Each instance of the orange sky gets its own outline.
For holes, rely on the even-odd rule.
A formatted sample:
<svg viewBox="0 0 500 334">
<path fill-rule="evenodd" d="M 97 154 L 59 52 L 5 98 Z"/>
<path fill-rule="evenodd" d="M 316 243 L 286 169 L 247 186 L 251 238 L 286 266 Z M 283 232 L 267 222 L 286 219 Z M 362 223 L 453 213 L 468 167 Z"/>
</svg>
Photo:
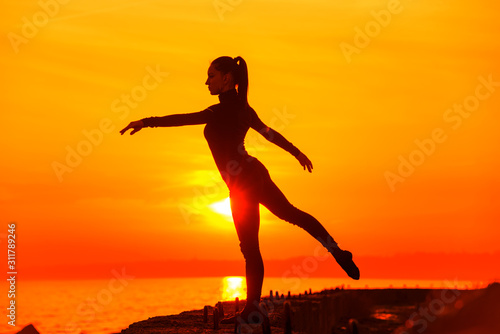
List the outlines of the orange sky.
<svg viewBox="0 0 500 334">
<path fill-rule="evenodd" d="M 386 256 L 415 252 L 480 253 L 499 252 L 499 191 L 500 51 L 498 6 L 489 1 L 336 1 L 146 1 L 76 1 L 46 8 L 51 20 L 36 1 L 4 1 L 0 22 L 1 38 L 0 70 L 2 74 L 1 125 L 2 158 L 0 187 L 1 239 L 4 244 L 8 222 L 17 221 L 19 266 L 29 266 L 199 259 L 241 260 L 236 234 L 230 220 L 212 210 L 209 205 L 227 197 L 227 191 L 216 170 L 200 126 L 144 130 L 133 136 L 120 136 L 118 131 L 131 121 L 150 116 L 199 111 L 217 102 L 204 85 L 209 62 L 220 55 L 243 56 L 248 62 L 250 77 L 249 101 L 264 121 L 279 131 L 314 161 L 314 173 L 307 174 L 293 157 L 250 132 L 246 147 L 267 166 L 273 178 L 293 204 L 318 218 L 342 246 L 359 256 Z M 275 218 L 263 209 L 260 238 L 264 258 L 268 260 L 311 255 L 318 244 L 301 230 Z"/>
</svg>

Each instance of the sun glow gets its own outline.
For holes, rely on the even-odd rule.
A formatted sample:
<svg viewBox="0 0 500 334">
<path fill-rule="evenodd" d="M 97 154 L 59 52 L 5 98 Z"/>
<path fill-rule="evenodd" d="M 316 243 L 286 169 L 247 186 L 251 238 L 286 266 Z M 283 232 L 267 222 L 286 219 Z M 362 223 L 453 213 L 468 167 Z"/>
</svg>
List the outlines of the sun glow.
<svg viewBox="0 0 500 334">
<path fill-rule="evenodd" d="M 240 300 L 246 298 L 246 280 L 244 277 L 236 276 L 230 277 L 224 277 L 222 281 L 222 300 L 226 301 L 229 300 L 234 300 L 237 296 Z"/>
<path fill-rule="evenodd" d="M 209 207 L 215 212 L 219 214 L 223 215 L 227 217 L 232 217 L 232 214 L 230 205 L 230 201 L 229 197 L 214 203 L 210 204 Z"/>
</svg>

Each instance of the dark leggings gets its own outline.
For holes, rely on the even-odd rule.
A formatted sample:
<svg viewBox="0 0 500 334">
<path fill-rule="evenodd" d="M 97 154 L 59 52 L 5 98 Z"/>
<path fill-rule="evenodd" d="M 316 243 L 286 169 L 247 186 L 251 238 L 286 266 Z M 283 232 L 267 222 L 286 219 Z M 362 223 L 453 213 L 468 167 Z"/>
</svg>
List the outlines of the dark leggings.
<svg viewBox="0 0 500 334">
<path fill-rule="evenodd" d="M 232 215 L 240 243 L 240 247 L 246 262 L 247 302 L 247 308 L 260 301 L 264 272 L 264 266 L 260 251 L 258 235 L 260 223 L 259 204 L 263 205 L 271 212 L 279 218 L 289 222 L 302 228 L 315 238 L 330 251 L 337 245 L 333 239 L 319 221 L 309 214 L 302 211 L 293 206 L 271 179 L 267 169 L 256 158 L 250 162 L 246 163 L 241 173 L 230 183 L 230 195 Z"/>
</svg>

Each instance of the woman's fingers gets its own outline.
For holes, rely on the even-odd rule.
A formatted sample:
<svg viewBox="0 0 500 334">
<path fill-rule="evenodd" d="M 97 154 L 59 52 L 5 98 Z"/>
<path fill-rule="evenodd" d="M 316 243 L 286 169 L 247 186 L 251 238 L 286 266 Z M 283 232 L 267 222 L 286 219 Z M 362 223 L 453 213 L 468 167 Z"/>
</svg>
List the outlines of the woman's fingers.
<svg viewBox="0 0 500 334">
<path fill-rule="evenodd" d="M 121 135 L 122 135 L 128 130 L 132 128 L 133 128 L 133 123 L 135 122 L 130 122 L 127 126 L 120 131 Z"/>
<path fill-rule="evenodd" d="M 141 130 L 143 128 L 139 127 L 137 127 L 132 129 L 134 130 L 129 134 L 132 135 L 137 132 Z"/>
<path fill-rule="evenodd" d="M 120 131 L 121 135 L 123 135 L 130 127 L 129 128 L 130 124 L 129 124 L 128 126 L 124 128 Z"/>
<path fill-rule="evenodd" d="M 132 129 L 134 130 L 129 134 L 131 135 L 137 132 L 143 128 L 144 126 L 143 122 L 141 121 L 136 121 L 129 123 L 125 128 L 120 131 L 121 135 L 123 135 L 127 130 Z"/>
<path fill-rule="evenodd" d="M 303 153 L 300 153 L 298 157 L 297 157 L 301 165 L 302 165 L 305 171 L 307 167 L 307 170 L 311 173 L 313 168 L 312 163 Z"/>
<path fill-rule="evenodd" d="M 308 163 L 304 166 L 307 167 L 308 171 L 311 173 L 313 168 L 312 165 L 312 164 L 309 160 Z"/>
</svg>

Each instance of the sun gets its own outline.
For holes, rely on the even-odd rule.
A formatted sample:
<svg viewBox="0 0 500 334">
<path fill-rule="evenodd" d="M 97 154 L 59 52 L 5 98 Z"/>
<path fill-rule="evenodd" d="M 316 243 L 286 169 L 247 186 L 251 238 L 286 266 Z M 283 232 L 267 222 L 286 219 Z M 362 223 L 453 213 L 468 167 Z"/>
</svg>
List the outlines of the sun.
<svg viewBox="0 0 500 334">
<path fill-rule="evenodd" d="M 222 215 L 230 218 L 232 215 L 230 204 L 230 200 L 229 197 L 228 197 L 224 199 L 213 203 L 209 205 L 210 209 L 215 212 Z"/>
</svg>

